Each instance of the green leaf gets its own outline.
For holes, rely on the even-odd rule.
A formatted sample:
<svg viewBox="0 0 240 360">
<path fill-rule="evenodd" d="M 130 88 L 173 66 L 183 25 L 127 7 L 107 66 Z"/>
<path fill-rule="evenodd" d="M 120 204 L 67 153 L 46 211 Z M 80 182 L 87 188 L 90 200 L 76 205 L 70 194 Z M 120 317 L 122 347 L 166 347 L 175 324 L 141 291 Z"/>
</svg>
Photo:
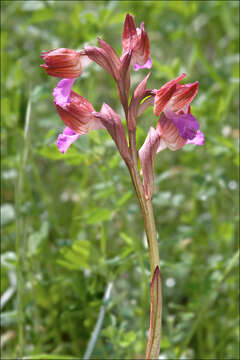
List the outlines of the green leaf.
<svg viewBox="0 0 240 360">
<path fill-rule="evenodd" d="M 111 218 L 113 214 L 113 211 L 106 209 L 98 208 L 100 209 L 95 209 L 89 216 L 86 221 L 87 223 L 91 225 L 92 224 L 99 223 L 105 221 L 109 221 Z"/>
<path fill-rule="evenodd" d="M 39 231 L 35 232 L 34 232 L 29 236 L 28 243 L 28 256 L 32 256 L 37 254 L 38 253 L 43 242 L 47 237 L 49 232 L 49 225 L 47 221 L 44 221 L 41 226 Z"/>
</svg>

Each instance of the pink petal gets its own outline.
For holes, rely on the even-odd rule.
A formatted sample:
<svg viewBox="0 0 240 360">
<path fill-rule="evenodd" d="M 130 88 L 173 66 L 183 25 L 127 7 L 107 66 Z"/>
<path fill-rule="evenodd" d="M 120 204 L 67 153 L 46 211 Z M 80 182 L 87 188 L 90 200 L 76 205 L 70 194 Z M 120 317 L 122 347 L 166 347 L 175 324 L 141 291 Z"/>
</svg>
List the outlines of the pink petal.
<svg viewBox="0 0 240 360">
<path fill-rule="evenodd" d="M 198 91 L 198 81 L 194 82 L 196 83 L 182 85 L 178 85 L 178 89 L 174 95 L 172 100 L 170 104 L 171 108 L 173 111 L 177 111 L 184 108 L 184 107 L 188 105 L 192 102 Z"/>
<path fill-rule="evenodd" d="M 53 93 L 55 103 L 60 106 L 65 107 L 66 105 L 70 100 L 70 95 L 73 84 L 75 80 L 74 78 L 72 79 L 62 79 L 58 84 L 56 88 L 54 88 Z"/>
<path fill-rule="evenodd" d="M 188 144 L 194 144 L 199 146 L 204 145 L 204 134 L 199 130 L 198 130 L 196 135 L 192 140 L 188 140 L 187 143 Z"/>
<path fill-rule="evenodd" d="M 62 133 L 58 136 L 57 142 L 57 146 L 60 152 L 62 152 L 64 155 L 65 153 L 71 145 L 71 144 L 77 140 L 80 135 L 77 134 L 72 130 L 68 127 L 66 127 Z"/>
<path fill-rule="evenodd" d="M 165 110 L 165 114 L 167 118 L 173 122 L 173 123 L 177 128 L 182 138 L 186 140 L 192 140 L 196 135 L 199 128 L 199 124 L 195 118 L 192 114 L 176 114 L 172 112 L 166 112 Z"/>
<path fill-rule="evenodd" d="M 158 130 L 161 137 L 161 140 L 160 145 L 157 152 L 161 151 L 162 150 L 167 146 L 170 150 L 174 151 L 178 150 L 184 146 L 186 144 L 187 140 L 183 139 L 179 133 L 179 131 L 172 121 L 163 114 L 160 118 L 157 125 L 157 130 Z"/>
<path fill-rule="evenodd" d="M 137 63 L 134 64 L 134 70 L 137 71 L 141 69 L 146 68 L 150 69 L 152 66 L 152 61 L 150 57 L 144 65 L 140 65 Z"/>
</svg>

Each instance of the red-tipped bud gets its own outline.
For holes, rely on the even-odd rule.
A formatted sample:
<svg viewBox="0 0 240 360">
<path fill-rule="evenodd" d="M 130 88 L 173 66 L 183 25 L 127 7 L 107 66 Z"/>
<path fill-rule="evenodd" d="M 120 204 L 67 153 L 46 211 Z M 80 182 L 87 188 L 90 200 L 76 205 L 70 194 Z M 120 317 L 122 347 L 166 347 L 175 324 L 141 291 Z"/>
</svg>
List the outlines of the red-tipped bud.
<svg viewBox="0 0 240 360">
<path fill-rule="evenodd" d="M 95 118 L 93 114 L 94 109 L 91 103 L 86 99 L 75 92 L 71 90 L 70 98 L 70 102 L 64 107 L 59 106 L 55 103 L 56 108 L 61 118 L 65 124 L 77 134 L 82 135 L 87 133 L 92 130 L 97 130 L 95 129 L 103 128 L 101 121 Z"/>
<path fill-rule="evenodd" d="M 136 28 L 134 21 L 134 17 L 127 13 L 124 23 L 122 38 L 123 55 L 131 49 L 133 52 L 131 61 L 131 65 L 139 64 L 137 69 L 146 64 L 150 57 L 150 46 L 148 36 L 145 30 L 144 23 L 141 24 L 140 28 Z M 144 67 L 151 67 L 149 64 Z"/>
<path fill-rule="evenodd" d="M 75 78 L 81 75 L 83 70 L 84 62 L 83 55 L 79 52 L 70 49 L 64 48 L 58 48 L 60 49 L 51 50 L 47 52 L 43 52 L 41 56 L 45 62 L 45 64 L 41 65 L 46 71 L 48 75 L 57 77 L 62 78 Z"/>
</svg>

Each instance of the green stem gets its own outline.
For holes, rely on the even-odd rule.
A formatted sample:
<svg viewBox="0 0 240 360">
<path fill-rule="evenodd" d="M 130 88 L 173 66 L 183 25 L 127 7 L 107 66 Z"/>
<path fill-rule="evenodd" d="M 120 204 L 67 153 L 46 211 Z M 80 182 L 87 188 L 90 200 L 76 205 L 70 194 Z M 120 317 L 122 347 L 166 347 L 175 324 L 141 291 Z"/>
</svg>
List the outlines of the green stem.
<svg viewBox="0 0 240 360">
<path fill-rule="evenodd" d="M 160 268 L 160 263 L 159 252 L 158 248 L 157 235 L 151 199 L 145 199 L 144 191 L 139 171 L 138 166 L 136 144 L 136 135 L 135 131 L 129 131 L 130 152 L 132 159 L 132 165 L 128 166 L 129 170 L 136 193 L 139 201 L 143 216 L 144 220 L 144 225 L 147 237 L 149 250 L 149 254 L 151 273 L 152 277 L 157 266 Z"/>
<path fill-rule="evenodd" d="M 156 280 L 155 271 L 160 268 L 160 262 L 155 222 L 152 205 L 152 200 L 145 197 L 144 190 L 139 171 L 136 144 L 136 130 L 129 130 L 129 141 L 131 158 L 132 162 L 128 164 L 128 167 L 132 180 L 141 208 L 144 220 L 144 225 L 147 237 L 149 252 L 150 267 L 152 276 L 151 295 L 151 305 L 150 324 L 150 328 L 146 356 L 146 360 L 153 356 L 158 358 L 160 349 L 162 314 L 162 299 L 161 280 L 157 279 Z"/>
</svg>

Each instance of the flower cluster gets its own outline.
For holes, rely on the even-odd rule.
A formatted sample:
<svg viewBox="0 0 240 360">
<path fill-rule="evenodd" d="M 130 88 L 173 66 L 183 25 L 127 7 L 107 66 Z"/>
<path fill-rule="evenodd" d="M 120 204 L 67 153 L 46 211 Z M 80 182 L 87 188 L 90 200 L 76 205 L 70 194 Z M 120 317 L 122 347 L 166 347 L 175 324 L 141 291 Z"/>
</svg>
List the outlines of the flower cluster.
<svg viewBox="0 0 240 360">
<path fill-rule="evenodd" d="M 104 103 L 99 113 L 95 110 L 89 101 L 72 90 L 74 80 L 81 75 L 85 67 L 93 61 L 108 72 L 116 82 L 120 100 L 124 109 L 127 122 L 128 132 L 136 132 L 137 119 L 149 106 L 153 106 L 153 112 L 159 119 L 155 128 L 151 127 L 144 143 L 139 152 L 139 156 L 142 168 L 144 190 L 146 198 L 151 198 L 153 193 L 154 171 L 154 162 L 156 154 L 166 148 L 177 150 L 188 144 L 204 145 L 204 137 L 199 128 L 199 124 L 191 113 L 190 104 L 198 92 L 198 82 L 190 84 L 180 84 L 181 80 L 187 75 L 183 74 L 158 89 L 147 89 L 146 85 L 150 74 L 137 86 L 130 100 L 130 71 L 131 65 L 137 72 L 140 68 L 152 68 L 149 39 L 143 22 L 139 28 L 135 26 L 133 15 L 127 14 L 124 23 L 122 35 L 122 53 L 120 57 L 108 43 L 98 37 L 99 47 L 87 46 L 80 51 L 63 48 L 56 49 L 45 52 L 41 56 L 45 62 L 42 66 L 46 71 L 48 75 L 62 78 L 53 92 L 55 106 L 60 117 L 67 126 L 58 138 L 57 145 L 61 152 L 65 153 L 73 142 L 80 136 L 96 129 L 106 129 L 110 134 L 127 165 L 131 167 L 131 159 L 126 134 L 120 116 L 108 105 Z"/>
</svg>

